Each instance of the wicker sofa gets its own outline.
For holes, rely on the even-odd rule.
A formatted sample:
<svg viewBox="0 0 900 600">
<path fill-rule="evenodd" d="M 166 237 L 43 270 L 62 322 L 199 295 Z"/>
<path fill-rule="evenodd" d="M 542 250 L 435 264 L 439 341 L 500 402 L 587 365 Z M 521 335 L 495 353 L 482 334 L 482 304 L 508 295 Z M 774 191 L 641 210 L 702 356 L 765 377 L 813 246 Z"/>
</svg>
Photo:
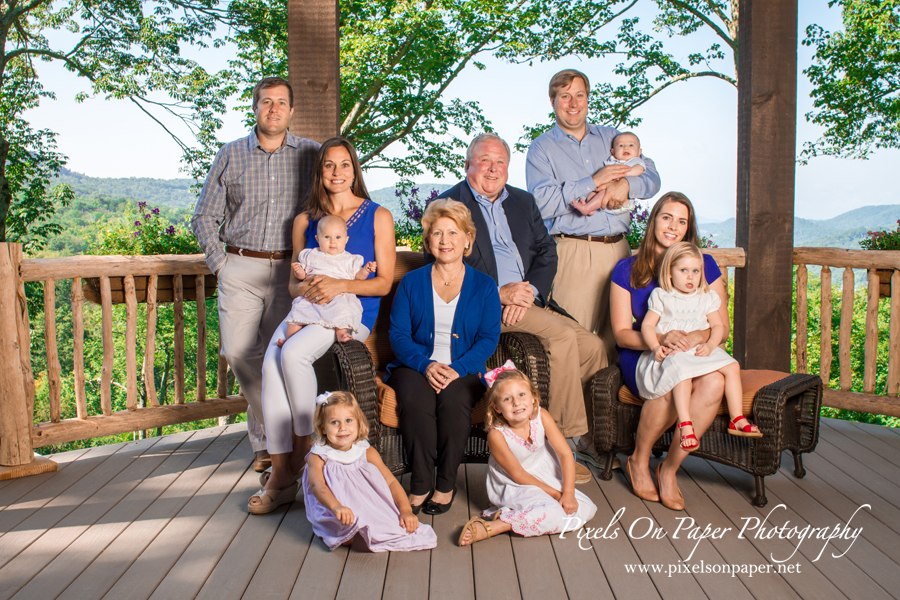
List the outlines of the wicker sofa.
<svg viewBox="0 0 900 600">
<path fill-rule="evenodd" d="M 701 440 L 700 448 L 691 454 L 744 470 L 754 476 L 756 487 L 755 506 L 766 506 L 764 477 L 775 473 L 779 468 L 783 450 L 790 450 L 794 458 L 794 476 L 800 478 L 805 476 L 801 454 L 813 451 L 818 441 L 819 421 L 823 386 L 820 378 L 814 375 L 743 371 L 742 380 L 747 375 L 759 382 L 768 382 L 754 391 L 745 381 L 745 411 L 758 426 L 765 437 L 754 439 L 728 435 L 728 416 L 721 411 Z M 599 371 L 592 380 L 593 440 L 596 449 L 606 461 L 600 477 L 605 480 L 611 480 L 613 459 L 617 453 L 631 454 L 635 446 L 635 435 L 640 417 L 641 404 L 624 386 L 621 370 L 615 365 Z M 654 444 L 653 451 L 658 455 L 668 449 L 674 433 L 674 426 Z M 752 411 L 746 409 L 752 401 Z"/>
<path fill-rule="evenodd" d="M 369 443 L 378 449 L 385 463 L 394 474 L 402 474 L 409 469 L 399 430 L 386 424 L 392 421 L 390 415 L 382 414 L 382 407 L 391 404 L 384 399 L 392 391 L 380 382 L 387 365 L 394 359 L 389 340 L 390 307 L 399 282 L 403 275 L 425 264 L 422 252 L 397 251 L 397 260 L 391 292 L 382 300 L 379 313 L 372 333 L 364 344 L 354 341 L 335 345 L 314 364 L 320 392 L 339 389 L 354 393 L 370 423 Z M 546 353 L 536 337 L 526 334 L 501 333 L 497 350 L 488 362 L 487 368 L 495 368 L 510 359 L 534 381 L 542 397 L 542 405 L 547 408 L 549 384 L 549 367 Z M 488 462 L 489 452 L 482 424 L 473 422 L 463 462 Z M 483 414 L 483 407 L 476 406 L 474 415 Z"/>
</svg>

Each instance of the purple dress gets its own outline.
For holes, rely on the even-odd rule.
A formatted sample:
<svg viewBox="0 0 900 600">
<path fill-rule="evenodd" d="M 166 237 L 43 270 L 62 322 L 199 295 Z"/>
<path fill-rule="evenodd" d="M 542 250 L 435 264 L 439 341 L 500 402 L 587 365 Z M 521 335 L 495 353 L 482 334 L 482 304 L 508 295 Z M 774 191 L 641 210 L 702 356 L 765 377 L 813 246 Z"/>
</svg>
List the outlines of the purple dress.
<svg viewBox="0 0 900 600">
<path fill-rule="evenodd" d="M 377 467 L 366 460 L 366 451 L 369 447 L 368 442 L 364 440 L 354 444 L 349 451 L 341 451 L 319 442 L 315 443 L 309 453 L 319 455 L 325 462 L 324 469 L 325 480 L 329 488 L 339 502 L 353 511 L 356 520 L 347 527 L 328 509 L 321 504 L 311 492 L 307 476 L 308 470 L 303 471 L 303 485 L 306 513 L 316 535 L 320 536 L 328 547 L 333 550 L 359 533 L 372 552 L 421 550 L 435 548 L 437 539 L 431 526 L 421 523 L 416 531 L 410 534 L 399 523 L 400 514 L 384 477 Z"/>
<path fill-rule="evenodd" d="M 648 311 L 649 296 L 658 286 L 657 279 L 653 279 L 643 288 L 632 288 L 630 279 L 636 255 L 620 260 L 614 268 L 611 278 L 612 282 L 630 293 L 632 313 L 635 320 L 632 326 L 633 330 L 640 331 L 645 316 Z M 636 381 L 636 372 L 638 361 L 643 351 L 639 350 L 625 349 L 617 347 L 620 366 L 625 384 L 633 394 L 640 395 Z M 704 254 L 704 271 L 706 280 L 710 285 L 721 277 L 721 271 L 712 256 Z"/>
</svg>

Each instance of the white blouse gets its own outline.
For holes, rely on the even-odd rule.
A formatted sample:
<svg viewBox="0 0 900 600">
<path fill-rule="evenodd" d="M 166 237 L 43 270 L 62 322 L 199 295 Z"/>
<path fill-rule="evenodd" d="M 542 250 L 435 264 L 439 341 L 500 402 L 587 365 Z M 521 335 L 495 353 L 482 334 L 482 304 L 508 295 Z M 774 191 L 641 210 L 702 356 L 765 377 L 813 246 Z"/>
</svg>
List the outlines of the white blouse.
<svg viewBox="0 0 900 600">
<path fill-rule="evenodd" d="M 451 341 L 452 327 L 457 305 L 459 298 L 459 294 L 448 303 L 444 302 L 438 294 L 436 289 L 433 286 L 433 291 L 435 323 L 434 349 L 430 359 L 440 363 L 449 365 L 452 361 L 451 346 Z"/>
</svg>

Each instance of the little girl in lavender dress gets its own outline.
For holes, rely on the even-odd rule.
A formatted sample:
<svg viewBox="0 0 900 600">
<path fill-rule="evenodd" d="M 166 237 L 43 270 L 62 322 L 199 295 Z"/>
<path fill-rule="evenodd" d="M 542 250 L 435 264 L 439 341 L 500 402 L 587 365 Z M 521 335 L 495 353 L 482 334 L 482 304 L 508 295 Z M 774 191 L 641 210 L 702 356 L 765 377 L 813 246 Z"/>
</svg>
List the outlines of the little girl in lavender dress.
<svg viewBox="0 0 900 600">
<path fill-rule="evenodd" d="M 489 446 L 491 453 L 487 478 L 487 495 L 493 505 L 480 516 L 474 517 L 463 526 L 458 545 L 463 546 L 509 531 L 527 537 L 577 530 L 593 518 L 597 508 L 586 495 L 575 489 L 575 465 L 573 455 L 552 417 L 540 408 L 540 396 L 532 381 L 515 367 L 511 360 L 502 366 L 487 373 L 484 378 L 487 385 L 488 414 L 486 422 Z"/>
<path fill-rule="evenodd" d="M 364 265 L 362 256 L 348 253 L 344 250 L 348 240 L 346 223 L 339 216 L 327 215 L 318 222 L 316 239 L 319 244 L 318 248 L 302 250 L 292 268 L 295 275 L 301 281 L 312 275 L 320 274 L 339 279 L 353 279 L 364 280 L 378 268 L 374 260 Z M 299 295 L 293 301 L 292 308 L 286 320 L 288 324 L 286 338 L 278 340 L 277 344 L 280 348 L 287 339 L 302 329 L 306 325 L 314 324 L 334 329 L 337 342 L 349 341 L 354 333 L 360 329 L 363 309 L 356 295 L 346 293 L 335 297 L 328 303 L 323 305 L 311 303 L 305 296 Z"/>
<path fill-rule="evenodd" d="M 367 443 L 368 422 L 354 396 L 345 392 L 326 392 L 316 398 L 315 427 L 318 437 L 306 459 L 307 466 L 302 475 L 306 513 L 315 533 L 332 550 L 343 544 L 349 545 L 358 534 L 372 552 L 421 550 L 434 548 L 437 541 L 435 531 L 428 525 L 419 523 L 400 484 L 384 464 L 378 452 Z"/>
</svg>

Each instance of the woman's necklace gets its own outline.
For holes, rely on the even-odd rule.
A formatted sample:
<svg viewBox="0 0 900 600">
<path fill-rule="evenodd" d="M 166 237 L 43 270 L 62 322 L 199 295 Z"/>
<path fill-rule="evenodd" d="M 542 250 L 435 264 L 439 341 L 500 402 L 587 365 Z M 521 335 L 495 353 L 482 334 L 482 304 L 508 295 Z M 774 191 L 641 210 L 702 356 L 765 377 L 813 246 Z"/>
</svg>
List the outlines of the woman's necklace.
<svg viewBox="0 0 900 600">
<path fill-rule="evenodd" d="M 450 286 L 459 275 L 459 274 L 465 270 L 464 264 L 461 269 L 448 281 L 441 274 L 439 269 L 435 268 L 435 270 L 442 281 L 444 286 Z"/>
</svg>

